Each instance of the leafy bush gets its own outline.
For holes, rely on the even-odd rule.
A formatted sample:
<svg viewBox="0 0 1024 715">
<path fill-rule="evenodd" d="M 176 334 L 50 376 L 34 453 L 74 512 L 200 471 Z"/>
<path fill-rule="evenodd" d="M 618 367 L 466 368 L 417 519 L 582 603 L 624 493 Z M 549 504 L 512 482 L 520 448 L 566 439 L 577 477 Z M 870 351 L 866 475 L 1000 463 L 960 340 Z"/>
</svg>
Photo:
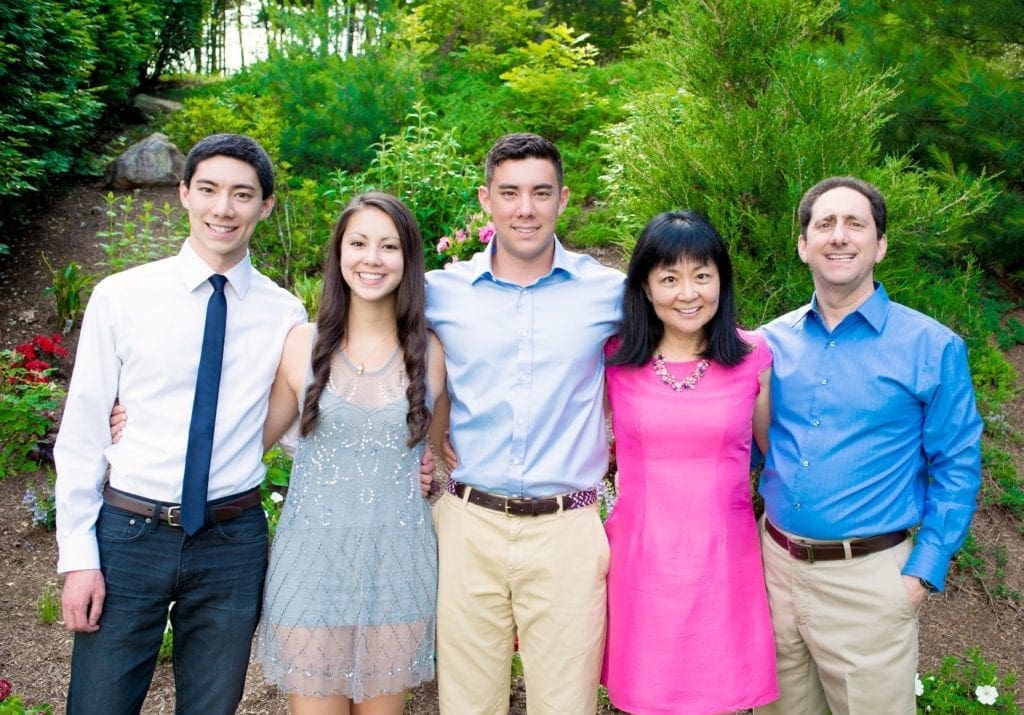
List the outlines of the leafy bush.
<svg viewBox="0 0 1024 715">
<path fill-rule="evenodd" d="M 436 115 L 417 103 L 406 119 L 412 122 L 399 134 L 387 137 L 374 146 L 376 154 L 367 170 L 355 175 L 342 171 L 336 172 L 330 194 L 339 206 L 344 206 L 355 194 L 374 189 L 390 193 L 402 199 L 414 214 L 424 238 L 424 251 L 428 269 L 439 267 L 442 261 L 435 249 L 437 240 L 470 223 L 470 218 L 479 208 L 477 188 L 482 178 L 481 163 L 468 160 L 454 136 L 433 125 Z"/>
<path fill-rule="evenodd" d="M 594 109 L 605 101 L 598 93 L 587 86 L 582 69 L 594 64 L 597 49 L 586 42 L 586 35 L 576 35 L 565 24 L 543 28 L 547 38 L 539 43 L 528 40 L 524 46 L 511 49 L 507 55 L 511 67 L 500 75 L 512 92 L 512 112 L 526 130 L 540 134 L 557 143 L 567 130 L 587 131 L 586 118 L 599 116 Z"/>
<path fill-rule="evenodd" d="M 372 154 L 371 147 L 381 136 L 395 131 L 418 96 L 419 77 L 405 57 L 376 53 L 372 48 L 363 54 L 343 59 L 333 55 L 323 58 L 308 54 L 274 55 L 267 61 L 254 66 L 235 81 L 237 87 L 246 94 L 272 98 L 276 105 L 275 115 L 281 119 L 278 141 L 271 144 L 277 151 L 277 159 L 287 168 L 307 177 L 316 177 L 339 168 L 354 171 L 364 169 Z"/>
<path fill-rule="evenodd" d="M 799 227 L 795 209 L 804 191 L 821 179 L 834 174 L 856 174 L 880 186 L 890 207 L 889 254 L 876 271 L 893 296 L 942 320 L 948 312 L 970 338 L 978 325 L 954 313 L 964 307 L 964 294 L 976 291 L 970 281 L 956 280 L 930 285 L 926 302 L 919 293 L 932 278 L 921 265 L 939 266 L 960 256 L 967 247 L 961 228 L 986 208 L 994 196 L 990 183 L 961 175 L 946 165 L 928 172 L 915 169 L 907 158 L 879 157 L 877 136 L 887 119 L 883 108 L 893 95 L 877 74 L 827 61 L 817 49 L 827 41 L 820 28 L 834 8 L 809 6 L 795 0 L 728 0 L 717 4 L 715 14 L 698 0 L 675 0 L 652 20 L 650 38 L 639 49 L 659 72 L 651 87 L 632 96 L 628 119 L 606 132 L 605 149 L 610 165 L 604 181 L 610 206 L 618 210 L 617 238 L 629 249 L 643 224 L 659 211 L 693 207 L 709 217 L 729 243 L 736 269 L 741 319 L 755 326 L 807 300 L 812 282 L 795 251 Z M 945 270 L 956 278 L 970 269 L 949 264 Z"/>
<path fill-rule="evenodd" d="M 103 108 L 90 89 L 88 81 L 96 62 L 95 45 L 89 32 L 90 18 L 83 12 L 56 0 L 25 0 L 0 4 L 0 112 L 0 197 L 16 197 L 42 188 L 50 178 L 69 172 L 84 140 L 89 137 Z"/>
<path fill-rule="evenodd" d="M 41 374 L 29 366 L 23 355 L 10 350 L 0 351 L 0 478 L 35 470 L 38 466 L 34 454 L 38 444 L 54 425 L 54 416 L 63 394 L 62 390 L 46 378 L 49 366 Z"/>
<path fill-rule="evenodd" d="M 89 290 L 97 278 L 93 275 L 83 271 L 80 264 L 75 261 L 71 261 L 62 269 L 58 270 L 53 267 L 43 253 L 42 259 L 51 277 L 51 285 L 44 289 L 43 294 L 54 296 L 57 323 L 65 335 L 70 331 L 75 321 L 82 315 Z"/>
<path fill-rule="evenodd" d="M 99 244 L 106 255 L 106 261 L 102 263 L 111 272 L 117 272 L 175 254 L 180 248 L 181 241 L 188 232 L 186 215 L 181 208 L 167 203 L 159 209 L 154 209 L 152 202 L 145 201 L 138 205 L 135 194 L 117 195 L 109 191 L 105 196 L 106 206 L 107 228 L 96 235 L 103 241 Z"/>
<path fill-rule="evenodd" d="M 937 672 L 932 672 L 919 676 L 916 681 L 917 713 L 955 713 L 963 715 L 996 712 L 1011 714 L 1019 713 L 1013 699 L 1013 687 L 1016 682 L 1016 674 L 1012 672 L 1000 678 L 996 668 L 983 659 L 978 648 L 969 648 L 963 658 L 950 656 L 945 659 Z"/>
</svg>

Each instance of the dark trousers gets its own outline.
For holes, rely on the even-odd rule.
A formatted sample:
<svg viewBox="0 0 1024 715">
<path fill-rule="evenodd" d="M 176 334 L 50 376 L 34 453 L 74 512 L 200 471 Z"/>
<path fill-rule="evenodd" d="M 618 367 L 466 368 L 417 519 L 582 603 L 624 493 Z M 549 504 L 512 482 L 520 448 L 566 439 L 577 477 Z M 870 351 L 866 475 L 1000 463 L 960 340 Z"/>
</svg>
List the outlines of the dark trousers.
<svg viewBox="0 0 1024 715">
<path fill-rule="evenodd" d="M 234 714 L 242 697 L 253 634 L 259 618 L 268 549 L 267 523 L 261 507 L 250 508 L 237 518 L 212 525 L 190 538 L 183 530 L 103 504 L 96 527 L 106 597 L 96 633 L 75 633 L 67 711 L 70 715 L 126 715 L 140 711 L 152 679 L 169 610 L 173 632 L 173 665 L 176 689 L 176 713 Z"/>
</svg>

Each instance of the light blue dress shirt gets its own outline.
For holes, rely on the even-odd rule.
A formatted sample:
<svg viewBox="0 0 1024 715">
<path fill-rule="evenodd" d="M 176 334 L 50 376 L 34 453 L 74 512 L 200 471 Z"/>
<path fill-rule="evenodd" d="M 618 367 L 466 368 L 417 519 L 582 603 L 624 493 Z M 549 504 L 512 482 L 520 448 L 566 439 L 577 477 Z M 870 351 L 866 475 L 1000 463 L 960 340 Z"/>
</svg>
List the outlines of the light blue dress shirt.
<svg viewBox="0 0 1024 715">
<path fill-rule="evenodd" d="M 427 320 L 444 345 L 451 405 L 450 436 L 460 463 L 451 477 L 484 491 L 511 496 L 542 497 L 595 488 L 608 468 L 608 453 L 603 414 L 603 345 L 616 331 L 621 316 L 624 275 L 586 255 L 569 252 L 556 240 L 552 270 L 527 287 L 497 279 L 490 268 L 494 244 L 469 260 L 427 274 Z"/>
<path fill-rule="evenodd" d="M 950 559 L 966 537 L 980 484 L 980 439 L 983 425 L 977 410 L 964 343 L 956 334 L 926 315 L 890 301 L 883 287 L 877 283 L 874 294 L 830 332 L 818 312 L 816 300 L 762 327 L 774 355 L 770 446 L 760 484 L 768 519 L 784 530 L 805 537 L 830 540 L 867 537 L 921 525 L 903 574 L 921 577 L 942 590 Z"/>
</svg>

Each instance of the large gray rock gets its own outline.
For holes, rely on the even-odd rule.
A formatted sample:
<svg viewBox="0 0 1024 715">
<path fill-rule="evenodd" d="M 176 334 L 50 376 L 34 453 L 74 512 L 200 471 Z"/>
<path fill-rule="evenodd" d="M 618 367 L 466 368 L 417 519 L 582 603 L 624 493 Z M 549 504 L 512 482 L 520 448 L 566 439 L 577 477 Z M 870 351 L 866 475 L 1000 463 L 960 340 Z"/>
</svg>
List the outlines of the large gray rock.
<svg viewBox="0 0 1024 715">
<path fill-rule="evenodd" d="M 182 180 L 185 158 L 181 152 L 164 134 L 155 133 L 133 145 L 107 167 L 105 177 L 107 186 L 118 189 L 127 189 L 149 186 L 176 185 Z"/>
<path fill-rule="evenodd" d="M 182 108 L 183 105 L 179 102 L 143 94 L 139 94 L 134 97 L 132 101 L 132 106 L 145 116 L 150 118 L 154 118 L 160 115 L 165 114 L 172 113 Z"/>
</svg>

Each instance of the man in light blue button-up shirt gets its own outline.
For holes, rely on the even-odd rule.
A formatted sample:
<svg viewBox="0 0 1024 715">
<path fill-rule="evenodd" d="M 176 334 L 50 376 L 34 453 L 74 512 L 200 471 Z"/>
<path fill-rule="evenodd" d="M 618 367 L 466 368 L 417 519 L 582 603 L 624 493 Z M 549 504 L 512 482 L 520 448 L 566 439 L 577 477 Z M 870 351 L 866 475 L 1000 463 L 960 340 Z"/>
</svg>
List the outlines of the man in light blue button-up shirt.
<svg viewBox="0 0 1024 715">
<path fill-rule="evenodd" d="M 445 348 L 451 406 L 449 434 L 459 461 L 448 490 L 435 507 L 439 546 L 438 676 L 441 713 L 507 713 L 511 656 L 516 635 L 525 666 L 527 706 L 531 713 L 594 713 L 603 646 L 608 546 L 593 495 L 608 467 L 608 451 L 603 424 L 603 347 L 620 320 L 624 275 L 587 256 L 566 251 L 554 235 L 555 224 L 568 199 L 558 149 L 536 135 L 516 134 L 500 138 L 489 154 L 479 200 L 493 221 L 497 235 L 489 248 L 465 262 L 428 274 L 427 318 Z"/>
<path fill-rule="evenodd" d="M 820 181 L 801 200 L 798 252 L 812 272 L 815 289 L 811 302 L 762 328 L 774 355 L 770 445 L 760 485 L 766 512 L 762 540 L 767 584 L 776 636 L 781 699 L 757 713 L 915 713 L 914 679 L 917 666 L 917 613 L 930 591 L 942 591 L 949 562 L 967 534 L 980 482 L 980 422 L 963 340 L 928 316 L 890 301 L 883 286 L 873 280 L 873 270 L 887 252 L 885 201 L 876 187 L 848 176 Z M 920 526 L 911 540 L 906 534 Z"/>
</svg>

